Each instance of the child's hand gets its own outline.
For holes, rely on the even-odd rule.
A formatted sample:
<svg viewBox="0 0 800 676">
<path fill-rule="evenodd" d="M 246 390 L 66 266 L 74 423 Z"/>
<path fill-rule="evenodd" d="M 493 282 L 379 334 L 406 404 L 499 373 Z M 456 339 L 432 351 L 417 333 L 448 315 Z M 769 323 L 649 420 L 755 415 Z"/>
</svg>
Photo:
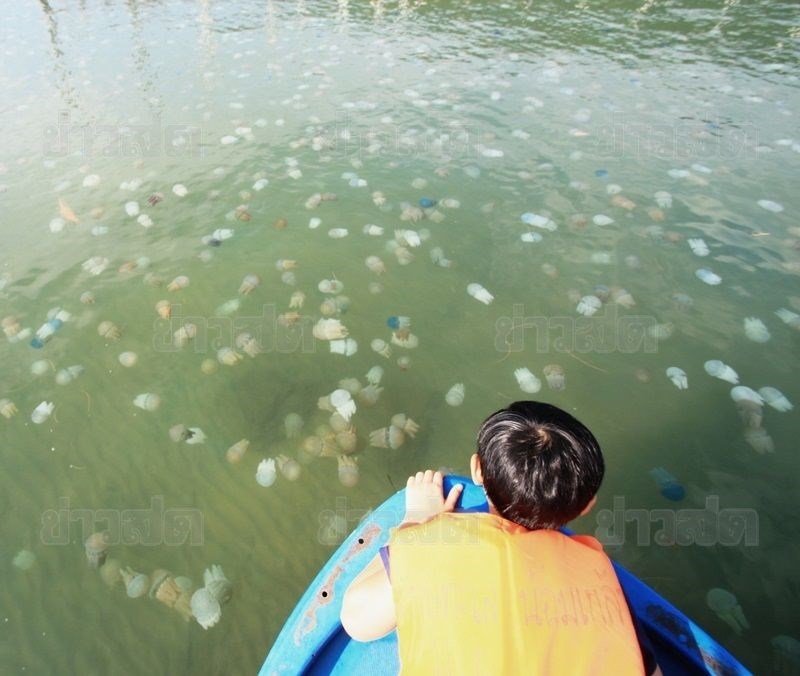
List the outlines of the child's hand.
<svg viewBox="0 0 800 676">
<path fill-rule="evenodd" d="M 463 484 L 458 484 L 452 487 L 445 501 L 443 493 L 443 476 L 441 472 L 428 470 L 424 472 L 420 471 L 414 476 L 408 478 L 406 492 L 406 512 L 402 523 L 420 523 L 426 521 L 443 512 L 452 512 L 463 489 Z"/>
</svg>

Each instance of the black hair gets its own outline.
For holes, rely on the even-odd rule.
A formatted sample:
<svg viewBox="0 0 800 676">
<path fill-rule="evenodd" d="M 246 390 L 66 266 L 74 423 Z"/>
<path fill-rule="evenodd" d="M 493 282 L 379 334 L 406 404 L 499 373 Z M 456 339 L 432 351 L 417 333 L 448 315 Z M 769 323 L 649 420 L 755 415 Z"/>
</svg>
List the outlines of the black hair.
<svg viewBox="0 0 800 676">
<path fill-rule="evenodd" d="M 578 517 L 598 491 L 605 471 L 603 456 L 597 440 L 585 426 L 568 413 L 552 405 L 531 401 L 519 401 L 492 414 L 483 423 L 477 435 L 477 450 L 487 497 L 501 516 L 528 529 L 555 529 Z"/>
</svg>

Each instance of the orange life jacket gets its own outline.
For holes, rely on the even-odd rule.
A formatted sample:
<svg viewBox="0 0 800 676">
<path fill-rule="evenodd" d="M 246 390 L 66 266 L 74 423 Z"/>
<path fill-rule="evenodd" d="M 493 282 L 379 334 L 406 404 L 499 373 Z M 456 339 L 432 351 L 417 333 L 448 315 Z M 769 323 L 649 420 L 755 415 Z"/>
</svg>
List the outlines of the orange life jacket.
<svg viewBox="0 0 800 676">
<path fill-rule="evenodd" d="M 633 623 L 613 567 L 598 541 L 588 536 L 568 536 L 554 530 L 530 531 L 496 515 L 445 513 L 423 524 L 396 530 L 389 541 L 389 566 L 394 599 L 402 674 L 440 674 L 449 676 L 610 674 L 614 676 L 643 675 L 644 667 Z"/>
</svg>

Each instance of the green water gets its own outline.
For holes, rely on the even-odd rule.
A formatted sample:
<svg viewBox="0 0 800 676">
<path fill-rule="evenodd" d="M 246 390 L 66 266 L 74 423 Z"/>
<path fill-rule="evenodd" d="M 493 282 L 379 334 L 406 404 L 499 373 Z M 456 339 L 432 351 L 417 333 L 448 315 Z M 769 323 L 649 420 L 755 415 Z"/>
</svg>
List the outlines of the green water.
<svg viewBox="0 0 800 676">
<path fill-rule="evenodd" d="M 637 545 L 633 522 L 609 552 L 715 635 L 749 667 L 763 674 L 789 658 L 772 644 L 777 635 L 798 636 L 797 412 L 764 407 L 762 427 L 772 438 L 775 453 L 758 454 L 748 443 L 727 383 L 705 374 L 704 361 L 718 358 L 736 370 L 743 386 L 776 388 L 797 404 L 798 332 L 774 314 L 780 307 L 800 314 L 800 265 L 797 5 L 771 2 L 435 3 L 15 2 L 2 26 L 0 137 L 0 313 L 35 333 L 55 307 L 72 315 L 40 350 L 23 340 L 0 340 L 0 394 L 20 410 L 0 423 L 0 670 L 4 673 L 254 673 L 291 608 L 344 533 L 419 467 L 465 470 L 477 427 L 485 415 L 517 398 L 538 397 L 572 411 L 593 429 L 606 453 L 608 470 L 597 510 L 611 509 L 615 495 L 633 509 L 700 508 L 714 495 L 722 508 L 755 510 L 758 544 Z M 206 631 L 153 599 L 129 599 L 121 585 L 109 589 L 86 562 L 79 511 L 55 539 L 49 509 L 88 510 L 93 529 L 104 530 L 104 518 L 153 506 L 187 515 L 201 541 L 156 535 L 113 543 L 108 556 L 147 574 L 160 567 L 202 585 L 203 569 L 219 563 L 235 589 L 218 625 Z M 282 476 L 268 489 L 254 481 L 260 459 L 290 455 L 331 416 L 316 405 L 348 376 L 361 380 L 374 364 L 384 368 L 380 401 L 356 412 L 358 486 L 341 486 L 335 458 L 316 458 L 294 483 Z M 350 306 L 339 318 L 359 345 L 355 356 L 340 356 L 309 335 L 325 298 L 317 283 L 332 278 L 342 281 Z M 608 301 L 594 319 L 577 323 L 576 301 L 599 285 L 625 287 L 637 301 L 629 310 Z M 370 447 L 368 435 L 400 411 L 420 423 L 420 432 L 396 450 Z M 207 375 L 200 368 L 246 329 L 262 343 L 263 353 Z M 369 348 L 373 338 L 389 339 L 388 316 L 408 316 L 420 346 L 381 357 Z M 751 627 L 738 635 L 705 602 L 712 587 L 734 592 Z M 405 266 L 387 245 L 397 229 L 416 229 L 424 239 Z M 667 501 L 648 471 L 663 466 L 686 487 L 682 503 Z M 633 316 L 634 333 L 668 323 L 666 339 L 626 342 L 617 319 Z M 290 330 L 275 323 L 296 290 L 306 294 L 302 321 Z M 170 440 L 175 424 L 201 427 L 208 439 L 195 446 Z M 418 222 L 401 220 L 404 201 L 415 206 L 422 197 L 441 202 Z M 198 336 L 181 350 L 169 349 L 170 337 L 186 320 L 198 325 Z M 521 393 L 513 371 L 526 366 L 543 382 L 539 394 Z M 760 317 L 772 337 L 760 344 L 745 335 L 744 318 Z M 549 389 L 542 371 L 550 363 L 565 369 L 566 390 Z M 300 439 L 286 440 L 283 418 L 293 412 L 306 422 Z M 553 232 L 530 227 L 520 219 L 525 212 L 548 216 L 558 227 Z M 239 464 L 225 462 L 226 449 L 244 437 L 252 444 Z M 133 407 L 134 396 L 151 391 L 162 400 L 153 413 Z M 496 297 L 486 306 L 466 294 L 467 284 L 480 283 Z M 51 418 L 36 426 L 29 416 L 42 400 L 56 404 Z M 282 282 L 278 259 L 297 259 L 295 286 Z M 78 379 L 60 386 L 53 373 L 74 364 L 85 367 Z M 686 371 L 690 387 L 679 391 L 664 374 L 673 365 Z M 450 407 L 444 395 L 456 382 L 466 385 L 463 406 Z M 219 227 L 236 231 L 217 248 L 200 241 Z M 92 256 L 108 258 L 108 268 L 93 277 L 81 265 Z M 236 292 L 246 274 L 259 274 L 262 283 L 246 297 Z M 134 200 L 154 224 L 146 229 L 124 210 Z M 363 264 L 367 255 L 381 256 L 387 271 L 378 277 Z M 163 298 L 174 303 L 172 320 L 159 320 L 154 307 Z M 121 328 L 116 342 L 97 335 L 104 319 Z M 27 571 L 11 563 L 23 548 L 36 557 Z M 694 256 L 687 239 L 704 238 L 711 254 Z M 706 286 L 694 273 L 711 268 L 723 283 Z M 236 297 L 241 306 L 225 320 L 216 308 Z M 179 274 L 190 277 L 189 287 L 172 292 L 165 286 Z M 125 369 L 117 359 L 124 350 L 138 353 L 137 365 Z M 507 333 L 514 316 L 541 328 Z M 602 330 L 605 343 L 587 348 L 579 338 Z M 60 198 L 80 222 L 58 222 Z M 314 193 L 336 193 L 337 199 L 306 208 Z M 673 204 L 657 212 L 656 191 L 670 192 Z M 437 246 L 454 265 L 434 265 L 430 252 Z M 143 256 L 148 264 L 125 272 L 118 268 Z M 577 527 L 595 533 L 597 519 L 589 515 Z M 30 365 L 48 359 L 46 374 L 34 376 Z M 362 233 L 367 223 L 385 228 L 382 237 Z M 538 244 L 519 240 L 529 230 L 543 235 Z M 783 205 L 780 213 L 758 206 L 761 199 Z M 327 236 L 334 227 L 350 231 L 342 240 Z M 599 213 L 614 220 L 604 227 L 592 221 Z M 252 218 L 236 218 L 242 204 Z"/>
</svg>

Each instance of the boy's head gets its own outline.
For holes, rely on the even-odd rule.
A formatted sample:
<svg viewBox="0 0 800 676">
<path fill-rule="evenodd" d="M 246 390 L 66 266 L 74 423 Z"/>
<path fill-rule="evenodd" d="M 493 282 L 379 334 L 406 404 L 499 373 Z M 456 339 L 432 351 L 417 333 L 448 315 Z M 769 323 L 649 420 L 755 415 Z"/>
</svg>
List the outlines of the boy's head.
<svg viewBox="0 0 800 676">
<path fill-rule="evenodd" d="M 502 517 L 530 529 L 559 528 L 590 509 L 604 476 L 604 462 L 601 450 L 594 436 L 584 425 L 563 410 L 545 403 L 521 400 L 490 415 L 481 426 L 477 439 L 477 459 L 473 456 L 473 477 L 482 481 L 488 498 L 496 510 Z"/>
</svg>

